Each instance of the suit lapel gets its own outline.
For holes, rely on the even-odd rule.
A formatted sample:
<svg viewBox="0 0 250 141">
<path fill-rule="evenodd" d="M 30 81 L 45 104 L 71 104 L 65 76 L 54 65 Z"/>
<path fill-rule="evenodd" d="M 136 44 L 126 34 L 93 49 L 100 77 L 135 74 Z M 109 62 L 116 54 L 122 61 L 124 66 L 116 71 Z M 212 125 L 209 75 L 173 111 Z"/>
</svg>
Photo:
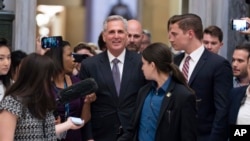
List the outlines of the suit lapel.
<svg viewBox="0 0 250 141">
<path fill-rule="evenodd" d="M 173 102 L 173 97 L 172 92 L 175 86 L 175 83 L 172 79 L 170 83 L 170 84 L 163 99 L 160 111 L 159 117 L 157 123 L 157 129 L 162 119 L 164 114 L 170 105 L 172 105 L 174 101 Z"/>
<path fill-rule="evenodd" d="M 185 53 L 181 53 L 181 54 L 175 57 L 174 62 L 177 66 L 179 66 L 181 62 L 185 55 Z"/>
<path fill-rule="evenodd" d="M 118 99 L 116 90 L 115 85 L 113 80 L 112 71 L 111 73 L 110 63 L 107 55 L 107 51 L 105 52 L 104 52 L 100 58 L 100 68 L 99 66 L 100 71 L 102 74 L 102 75 L 104 82 L 106 82 L 108 86 L 108 87 L 110 90 L 112 95 L 115 99 L 115 102 L 118 102 Z"/>
<path fill-rule="evenodd" d="M 133 57 L 129 51 L 127 49 L 125 56 L 124 64 L 123 69 L 122 79 L 121 82 L 120 93 L 119 97 L 125 96 L 124 95 L 126 92 L 128 86 L 130 82 L 130 79 L 133 77 L 129 76 L 128 78 L 128 75 L 132 75 L 134 72 L 133 66 L 134 68 L 133 61 Z"/>
<path fill-rule="evenodd" d="M 206 62 L 208 55 L 208 50 L 205 49 L 199 60 L 194 69 L 192 73 L 188 83 L 189 85 L 189 87 L 192 83 L 194 79 L 197 75 L 199 71 L 204 65 Z"/>
</svg>

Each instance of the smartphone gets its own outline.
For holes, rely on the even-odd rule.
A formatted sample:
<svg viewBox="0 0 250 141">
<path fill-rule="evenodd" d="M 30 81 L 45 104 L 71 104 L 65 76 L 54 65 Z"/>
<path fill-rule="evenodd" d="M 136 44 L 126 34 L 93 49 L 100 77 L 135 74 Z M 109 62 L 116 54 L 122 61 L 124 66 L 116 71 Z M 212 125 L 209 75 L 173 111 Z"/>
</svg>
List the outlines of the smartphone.
<svg viewBox="0 0 250 141">
<path fill-rule="evenodd" d="M 84 122 L 85 121 L 80 118 L 74 117 L 70 117 L 71 121 L 76 125 L 82 125 Z"/>
<path fill-rule="evenodd" d="M 82 61 L 83 60 L 89 57 L 90 56 L 86 54 L 82 54 L 72 53 L 73 56 L 75 60 L 75 62 L 81 63 Z"/>
<path fill-rule="evenodd" d="M 43 37 L 41 40 L 41 44 L 42 48 L 45 48 L 43 49 L 48 48 L 53 48 L 60 47 L 62 44 L 62 36 L 52 36 L 48 37 Z"/>
<path fill-rule="evenodd" d="M 233 19 L 232 22 L 232 30 L 239 31 L 246 31 L 248 29 L 249 25 L 246 20 L 238 19 Z"/>
</svg>

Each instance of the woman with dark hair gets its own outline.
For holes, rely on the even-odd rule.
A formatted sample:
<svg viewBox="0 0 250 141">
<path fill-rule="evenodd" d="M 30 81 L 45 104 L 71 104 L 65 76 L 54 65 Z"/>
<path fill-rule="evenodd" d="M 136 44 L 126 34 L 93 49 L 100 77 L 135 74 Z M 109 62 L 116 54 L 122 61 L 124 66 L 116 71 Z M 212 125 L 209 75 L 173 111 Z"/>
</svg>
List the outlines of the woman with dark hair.
<svg viewBox="0 0 250 141">
<path fill-rule="evenodd" d="M 183 75 L 179 70 L 177 66 L 172 63 L 172 54 L 169 48 L 165 44 L 161 43 L 155 43 L 148 46 L 142 53 L 142 61 L 143 65 L 142 68 L 144 75 L 146 79 L 151 81 L 139 90 L 135 115 L 134 120 L 133 129 L 134 137 L 134 141 L 166 141 L 164 140 L 173 141 L 196 141 L 196 102 L 194 92 L 189 88 Z"/>
<path fill-rule="evenodd" d="M 9 74 L 8 73 L 10 68 L 11 62 L 11 52 L 9 47 L 7 43 L 7 40 L 3 38 L 0 38 L 0 101 L 1 101 L 4 95 L 5 90 L 9 87 L 11 83 L 11 79 Z"/>
<path fill-rule="evenodd" d="M 55 126 L 53 112 L 55 105 L 54 97 L 51 93 L 51 80 L 54 68 L 53 60 L 46 56 L 42 56 L 34 53 L 25 58 L 22 62 L 20 69 L 19 77 L 13 85 L 7 89 L 6 93 L 3 99 L 0 103 L 0 140 L 33 141 L 43 140 L 50 141 L 56 141 L 56 135 L 64 131 L 71 129 L 77 129 L 83 126 L 83 124 L 78 126 L 74 125 L 70 118 L 65 122 Z"/>
<path fill-rule="evenodd" d="M 22 59 L 26 57 L 27 55 L 26 53 L 20 50 L 15 50 L 17 51 L 12 51 L 11 54 L 11 64 L 9 73 L 10 73 L 11 78 L 13 82 L 16 81 L 18 75 L 19 69 Z"/>
<path fill-rule="evenodd" d="M 80 79 L 72 75 L 73 70 L 75 66 L 74 58 L 73 58 L 70 44 L 66 41 L 62 41 L 62 47 L 52 48 L 45 53 L 45 55 L 50 57 L 54 61 L 55 67 L 54 73 L 53 76 L 53 85 L 52 90 L 55 97 L 57 97 L 57 93 L 63 89 L 70 86 L 75 83 L 80 81 Z M 59 114 L 55 115 L 57 119 L 57 123 L 63 122 L 66 121 L 69 116 L 82 118 L 87 123 L 90 119 L 90 103 L 94 101 L 95 101 L 96 97 L 95 94 L 91 94 L 87 96 L 87 97 L 74 100 L 72 102 L 65 104 L 58 104 L 56 108 L 56 112 L 54 112 Z M 71 130 L 64 134 L 66 135 L 62 135 L 62 140 L 69 141 L 82 141 L 82 134 L 80 129 L 78 130 Z"/>
</svg>

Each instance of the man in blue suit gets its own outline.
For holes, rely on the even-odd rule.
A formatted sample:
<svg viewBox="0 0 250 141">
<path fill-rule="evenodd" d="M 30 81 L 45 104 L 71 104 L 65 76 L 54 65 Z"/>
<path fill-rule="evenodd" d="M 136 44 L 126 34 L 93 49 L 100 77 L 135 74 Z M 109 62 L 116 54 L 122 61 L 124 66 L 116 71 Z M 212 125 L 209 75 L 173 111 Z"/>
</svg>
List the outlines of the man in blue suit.
<svg viewBox="0 0 250 141">
<path fill-rule="evenodd" d="M 226 141 L 228 136 L 227 132 L 228 122 L 229 94 L 230 89 L 233 87 L 232 80 L 233 76 L 232 73 L 232 69 L 230 64 L 227 60 L 222 57 L 207 50 L 202 43 L 203 34 L 203 30 L 201 18 L 194 14 L 184 14 L 182 15 L 175 15 L 169 19 L 168 24 L 169 39 L 174 49 L 179 51 L 182 50 L 185 52 L 178 55 L 174 58 L 174 63 L 178 65 L 181 70 L 186 73 L 186 78 L 190 87 L 195 91 L 197 99 L 198 117 L 198 141 Z M 189 57 L 189 60 L 185 59 Z"/>
<path fill-rule="evenodd" d="M 136 100 L 138 91 L 146 82 L 143 73 L 141 69 L 142 64 L 141 60 L 141 56 L 135 52 L 130 51 L 125 48 L 128 35 L 127 30 L 127 20 L 120 16 L 115 15 L 109 17 L 104 21 L 103 28 L 103 38 L 106 44 L 107 50 L 93 57 L 86 59 L 82 62 L 80 73 L 79 75 L 81 79 L 84 79 L 90 77 L 94 78 L 97 83 L 99 88 L 96 93 L 97 99 L 91 106 L 91 122 L 94 140 L 97 141 L 121 141 L 125 140 L 124 138 L 129 136 L 129 133 L 127 131 L 131 124 L 130 120 L 132 115 L 134 113 Z M 112 74 L 112 71 L 115 66 L 114 60 L 119 60 L 116 64 L 118 68 L 119 76 L 114 77 Z M 117 83 L 118 81 L 119 78 L 120 84 Z"/>
</svg>

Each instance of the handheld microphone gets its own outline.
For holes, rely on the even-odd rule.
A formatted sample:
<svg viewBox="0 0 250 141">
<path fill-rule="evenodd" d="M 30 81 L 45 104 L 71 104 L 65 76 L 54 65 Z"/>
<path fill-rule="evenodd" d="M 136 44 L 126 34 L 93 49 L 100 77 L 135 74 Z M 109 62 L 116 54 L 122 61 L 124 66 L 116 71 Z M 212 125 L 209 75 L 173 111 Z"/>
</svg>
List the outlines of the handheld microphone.
<svg viewBox="0 0 250 141">
<path fill-rule="evenodd" d="M 97 83 L 96 82 L 93 78 L 87 78 L 68 87 L 62 90 L 58 93 L 58 97 L 57 102 L 59 102 L 61 104 L 65 104 L 70 102 L 71 101 L 80 97 L 84 97 L 89 94 L 97 91 L 98 87 Z"/>
</svg>

